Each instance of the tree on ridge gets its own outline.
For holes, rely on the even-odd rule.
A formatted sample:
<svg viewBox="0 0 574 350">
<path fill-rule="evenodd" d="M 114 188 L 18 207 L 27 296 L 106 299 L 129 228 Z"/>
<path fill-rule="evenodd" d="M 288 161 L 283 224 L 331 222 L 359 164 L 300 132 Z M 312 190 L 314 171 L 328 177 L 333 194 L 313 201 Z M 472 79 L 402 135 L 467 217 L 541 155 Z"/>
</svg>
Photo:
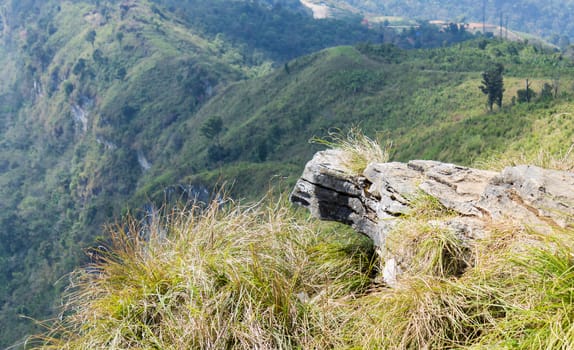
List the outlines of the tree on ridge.
<svg viewBox="0 0 574 350">
<path fill-rule="evenodd" d="M 490 111 L 494 110 L 493 109 L 493 105 L 496 104 L 500 109 L 502 106 L 502 102 L 504 90 L 503 78 L 504 66 L 500 63 L 496 63 L 493 67 L 486 71 L 482 73 L 482 84 L 479 88 L 488 97 L 487 101 Z"/>
</svg>

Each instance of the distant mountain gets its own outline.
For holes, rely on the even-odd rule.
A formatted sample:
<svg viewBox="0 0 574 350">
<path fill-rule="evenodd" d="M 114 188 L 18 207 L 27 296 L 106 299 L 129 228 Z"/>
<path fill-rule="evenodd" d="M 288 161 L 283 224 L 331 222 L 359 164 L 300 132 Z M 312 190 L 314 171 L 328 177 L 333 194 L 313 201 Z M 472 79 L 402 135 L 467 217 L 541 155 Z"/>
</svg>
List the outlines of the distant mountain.
<svg viewBox="0 0 574 350">
<path fill-rule="evenodd" d="M 483 22 L 483 13 L 487 23 L 506 26 L 513 30 L 525 32 L 545 39 L 558 46 L 567 47 L 574 38 L 574 1 L 568 0 L 553 0 L 545 1 L 523 0 L 486 0 L 482 1 L 468 0 L 407 1 L 373 0 L 302 0 L 301 2 L 315 8 L 320 13 L 336 15 L 346 12 L 361 14 L 372 19 L 393 21 L 393 17 L 403 17 L 412 19 L 441 20 L 459 22 Z"/>
</svg>

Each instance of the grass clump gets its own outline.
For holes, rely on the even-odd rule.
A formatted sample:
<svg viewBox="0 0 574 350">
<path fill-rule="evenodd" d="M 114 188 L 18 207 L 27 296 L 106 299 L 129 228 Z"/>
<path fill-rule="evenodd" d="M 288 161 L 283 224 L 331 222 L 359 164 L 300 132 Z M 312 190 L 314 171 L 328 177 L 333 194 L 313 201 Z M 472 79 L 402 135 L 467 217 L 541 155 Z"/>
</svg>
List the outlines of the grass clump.
<svg viewBox="0 0 574 350">
<path fill-rule="evenodd" d="M 469 265 L 470 253 L 468 248 L 463 243 L 451 230 L 436 225 L 408 222 L 410 223 L 402 223 L 394 229 L 392 233 L 387 239 L 386 254 L 395 257 L 400 257 L 398 263 L 410 274 L 417 275 L 445 277 L 452 276 L 460 276 Z"/>
<path fill-rule="evenodd" d="M 331 331 L 336 329 L 336 317 L 325 316 L 330 300 L 347 296 L 364 290 L 370 282 L 371 248 L 360 235 L 348 235 L 295 218 L 287 207 L 278 205 L 245 207 L 216 204 L 205 210 L 195 208 L 171 213 L 160 224 L 147 228 L 130 218 L 126 225 L 118 225 L 112 231 L 113 244 L 110 249 L 98 251 L 101 260 L 88 268 L 75 271 L 62 318 L 51 326 L 48 334 L 30 341 L 40 349 L 191 349 L 195 348 L 234 349 L 328 348 L 336 346 L 340 338 L 331 336 Z M 149 240 L 139 239 L 143 230 L 150 230 Z"/>
<path fill-rule="evenodd" d="M 391 142 L 382 148 L 379 142 L 367 136 L 357 127 L 351 127 L 345 135 L 340 130 L 330 131 L 325 139 L 315 137 L 310 141 L 327 146 L 333 149 L 337 149 L 342 151 L 342 155 L 341 164 L 348 169 L 351 174 L 361 174 L 369 163 L 377 162 L 382 163 L 387 162 L 390 157 Z"/>
<path fill-rule="evenodd" d="M 469 249 L 460 238 L 450 229 L 444 225 L 442 221 L 456 216 L 455 212 L 444 207 L 436 198 L 421 192 L 411 199 L 412 208 L 411 213 L 404 216 L 386 238 L 385 247 L 385 255 L 397 258 L 399 264 L 410 275 L 419 275 L 440 277 L 459 276 L 470 264 L 470 254 Z"/>
<path fill-rule="evenodd" d="M 419 276 L 401 280 L 403 281 L 393 290 L 383 290 L 356 301 L 356 308 L 361 312 L 362 316 L 357 313 L 350 333 L 354 334 L 354 341 L 359 348 L 370 349 L 436 349 L 455 348 L 472 342 L 480 332 L 482 325 L 479 310 L 480 303 L 476 303 L 469 290 L 443 279 L 429 276 Z"/>
<path fill-rule="evenodd" d="M 571 241 L 572 231 L 553 237 L 539 237 L 540 245 L 529 249 L 524 253 L 512 256 L 513 277 L 512 284 L 504 285 L 505 289 L 500 288 L 501 293 L 497 301 L 504 310 L 504 316 L 494 319 L 492 326 L 475 344 L 475 348 L 480 348 L 486 344 L 491 347 L 525 349 L 571 349 L 574 345 L 574 322 L 572 316 L 574 312 L 574 250 Z"/>
<path fill-rule="evenodd" d="M 516 228 L 502 228 L 476 246 L 472 257 L 477 261 L 459 276 L 437 275 L 436 271 L 413 269 L 406 271 L 394 289 L 383 289 L 352 302 L 357 313 L 349 329 L 353 343 L 361 348 L 395 349 L 571 349 L 574 345 L 574 323 L 571 318 L 574 313 L 574 251 L 571 241 L 572 232 L 559 233 L 551 238 Z"/>
</svg>

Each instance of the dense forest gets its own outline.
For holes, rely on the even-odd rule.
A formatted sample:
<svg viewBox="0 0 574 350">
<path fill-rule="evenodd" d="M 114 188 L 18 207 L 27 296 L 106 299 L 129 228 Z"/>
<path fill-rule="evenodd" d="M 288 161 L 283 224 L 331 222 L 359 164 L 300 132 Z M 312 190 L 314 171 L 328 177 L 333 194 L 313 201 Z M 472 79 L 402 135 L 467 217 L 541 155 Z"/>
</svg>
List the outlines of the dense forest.
<svg viewBox="0 0 574 350">
<path fill-rule="evenodd" d="M 433 158 L 467 164 L 501 150 L 536 147 L 533 139 L 557 149 L 567 142 L 573 126 L 564 121 L 560 134 L 547 139 L 540 128 L 548 117 L 569 110 L 573 96 L 572 61 L 561 52 L 522 42 L 508 42 L 474 36 L 455 24 L 445 29 L 422 22 L 415 28 L 402 31 L 382 27 L 369 29 L 358 16 L 316 21 L 302 5 L 287 1 L 81 1 L 0 1 L 0 285 L 0 347 L 11 346 L 39 328 L 34 321 L 57 316 L 61 293 L 67 286 L 67 272 L 90 261 L 84 250 L 106 241 L 101 228 L 129 211 L 142 218 L 167 201 L 185 200 L 209 192 L 218 184 L 227 183 L 234 198 L 257 199 L 271 186 L 278 186 L 277 192 L 288 188 L 318 145 L 307 144 L 313 136 L 324 136 L 335 127 L 344 130 L 357 124 L 374 136 L 391 139 L 395 144 L 394 159 Z M 502 107 L 490 112 L 479 88 L 483 73 L 495 63 L 503 64 L 505 89 Z M 522 91 L 526 78 L 530 83 L 526 101 Z"/>
</svg>

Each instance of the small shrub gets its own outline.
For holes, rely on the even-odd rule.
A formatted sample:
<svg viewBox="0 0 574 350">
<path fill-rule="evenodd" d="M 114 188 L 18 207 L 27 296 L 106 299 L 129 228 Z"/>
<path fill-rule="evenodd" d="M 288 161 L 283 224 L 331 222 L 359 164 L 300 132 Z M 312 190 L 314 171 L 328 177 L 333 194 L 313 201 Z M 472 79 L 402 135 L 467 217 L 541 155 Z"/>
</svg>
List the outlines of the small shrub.
<svg viewBox="0 0 574 350">
<path fill-rule="evenodd" d="M 553 99 L 554 97 L 554 90 L 552 85 L 548 83 L 544 83 L 544 84 L 540 92 L 540 97 L 538 98 L 542 101 L 548 101 Z"/>
<path fill-rule="evenodd" d="M 517 102 L 520 103 L 527 103 L 533 101 L 536 97 L 536 92 L 529 88 L 527 89 L 521 89 L 517 90 Z"/>
<path fill-rule="evenodd" d="M 70 81 L 66 81 L 63 86 L 64 90 L 65 93 L 67 97 L 69 97 L 71 93 L 72 93 L 74 89 L 74 85 Z"/>
</svg>

